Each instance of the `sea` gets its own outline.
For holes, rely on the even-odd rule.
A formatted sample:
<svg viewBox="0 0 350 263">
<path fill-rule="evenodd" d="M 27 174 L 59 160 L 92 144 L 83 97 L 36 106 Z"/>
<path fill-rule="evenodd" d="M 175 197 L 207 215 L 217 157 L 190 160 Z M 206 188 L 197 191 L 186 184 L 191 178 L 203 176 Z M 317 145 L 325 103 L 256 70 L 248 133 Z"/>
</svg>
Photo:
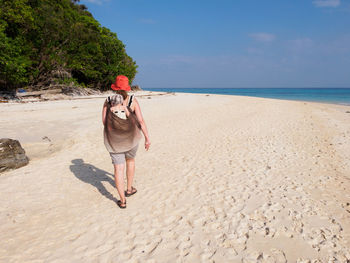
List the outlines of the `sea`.
<svg viewBox="0 0 350 263">
<path fill-rule="evenodd" d="M 350 88 L 144 88 L 144 90 L 153 91 L 165 92 L 188 93 L 213 94 L 232 95 L 247 96 L 267 98 L 289 100 L 307 101 L 314 102 L 330 103 L 335 104 L 350 105 Z"/>
</svg>

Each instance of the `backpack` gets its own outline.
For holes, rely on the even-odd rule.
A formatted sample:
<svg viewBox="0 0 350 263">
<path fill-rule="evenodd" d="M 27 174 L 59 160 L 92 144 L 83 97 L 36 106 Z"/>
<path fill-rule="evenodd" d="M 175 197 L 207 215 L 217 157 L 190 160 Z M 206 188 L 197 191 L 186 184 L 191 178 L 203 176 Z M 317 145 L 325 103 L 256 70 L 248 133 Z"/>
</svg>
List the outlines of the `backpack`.
<svg viewBox="0 0 350 263">
<path fill-rule="evenodd" d="M 126 111 L 125 111 L 122 106 L 123 100 L 119 98 L 122 97 L 121 95 L 117 94 L 118 95 L 114 95 L 111 99 L 110 95 L 108 98 L 108 102 L 112 107 L 112 104 L 118 108 L 113 111 L 113 112 L 116 116 L 122 119 L 127 119 Z M 130 110 L 130 108 L 132 104 L 134 95 L 130 95 L 132 96 L 129 96 L 129 101 L 127 106 Z"/>
</svg>

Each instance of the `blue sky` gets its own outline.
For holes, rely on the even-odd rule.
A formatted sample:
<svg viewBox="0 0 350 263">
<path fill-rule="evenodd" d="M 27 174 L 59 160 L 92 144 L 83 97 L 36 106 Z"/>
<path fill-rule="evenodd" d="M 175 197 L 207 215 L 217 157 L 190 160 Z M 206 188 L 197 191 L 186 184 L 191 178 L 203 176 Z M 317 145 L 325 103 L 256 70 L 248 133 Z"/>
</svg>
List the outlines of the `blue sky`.
<svg viewBox="0 0 350 263">
<path fill-rule="evenodd" d="M 191 87 L 350 87 L 350 0 L 186 0 L 81 0 L 80 4 L 85 4 L 93 15 L 102 25 L 117 33 L 118 37 L 126 46 L 127 53 L 135 60 L 139 67 L 134 83 L 146 88 Z"/>
</svg>

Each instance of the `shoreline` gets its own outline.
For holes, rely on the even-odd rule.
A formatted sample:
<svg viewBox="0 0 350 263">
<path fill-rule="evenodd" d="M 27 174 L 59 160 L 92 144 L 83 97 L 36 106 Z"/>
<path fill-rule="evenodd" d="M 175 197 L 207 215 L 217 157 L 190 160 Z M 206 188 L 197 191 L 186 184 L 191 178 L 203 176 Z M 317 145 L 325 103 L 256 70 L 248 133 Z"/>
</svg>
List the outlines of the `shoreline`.
<svg viewBox="0 0 350 263">
<path fill-rule="evenodd" d="M 201 93 L 179 92 L 167 92 L 155 91 L 145 90 L 141 96 L 139 93 L 132 93 L 142 98 L 143 97 L 161 96 L 165 95 L 188 94 L 193 95 L 197 95 L 214 96 L 212 95 L 226 96 L 243 97 L 255 99 L 269 99 L 279 101 L 285 101 L 300 102 L 320 104 L 331 105 L 335 105 L 349 107 L 350 103 L 349 104 L 332 102 L 320 101 L 300 100 L 280 98 L 259 97 L 244 95 L 227 94 L 207 93 Z M 105 93 L 107 94 L 99 95 L 73 96 L 67 99 L 55 99 L 43 100 L 37 99 L 20 101 L 10 100 L 0 104 L 7 105 L 19 104 L 28 103 L 35 103 L 50 102 L 59 101 L 82 100 L 89 100 L 94 99 L 105 98 L 109 95 L 113 95 L 113 93 Z M 137 92 L 142 92 L 141 90 Z"/>
<path fill-rule="evenodd" d="M 222 89 L 220 90 L 229 89 L 227 90 L 232 89 L 230 88 L 212 88 L 214 89 L 208 88 L 172 88 L 174 89 L 169 88 L 169 92 L 179 93 L 190 94 L 204 94 L 217 95 L 238 96 L 257 98 L 264 98 L 269 99 L 284 100 L 293 101 L 312 102 L 319 103 L 332 104 L 339 105 L 350 106 L 350 98 L 348 103 L 332 101 L 320 100 L 315 100 L 288 98 L 282 97 L 278 98 L 274 97 L 267 97 L 250 95 L 238 94 L 216 93 L 194 92 L 178 91 L 175 90 L 179 89 L 183 90 L 187 89 L 192 90 L 198 89 L 199 90 L 203 90 L 207 89 L 209 90 Z M 156 87 L 154 92 L 166 92 L 164 88 L 158 88 L 158 91 Z M 242 90 L 247 89 L 258 89 L 260 88 L 231 88 L 233 89 L 238 89 Z M 290 88 L 266 88 L 271 90 L 276 89 L 282 89 L 287 90 Z M 305 88 L 310 90 L 315 89 L 330 89 L 328 88 Z M 342 89 L 349 90 L 350 92 L 350 88 L 336 88 L 338 89 Z M 300 90 L 306 89 L 304 88 L 294 88 Z M 152 89 L 145 89 L 145 91 L 152 91 Z"/>
<path fill-rule="evenodd" d="M 284 101 L 305 102 L 310 103 L 325 104 L 345 106 L 350 106 L 350 102 L 348 103 L 317 100 L 297 99 L 280 98 L 268 97 L 255 96 L 251 95 L 233 94 L 211 93 L 202 93 L 174 91 L 170 90 L 171 91 L 160 91 L 148 89 L 143 89 L 145 90 L 133 91 L 129 92 L 138 96 L 139 97 L 159 96 L 166 95 L 182 94 L 201 95 L 205 95 L 209 96 L 212 95 L 229 96 L 254 98 L 261 99 L 268 99 Z M 37 98 L 33 99 L 13 100 L 9 100 L 0 104 L 19 104 L 23 103 L 46 102 L 54 101 L 77 100 L 92 99 L 105 98 L 114 93 L 106 92 L 98 95 L 94 94 L 95 95 L 83 95 L 65 96 L 65 98 L 62 98 L 58 95 L 57 98 L 43 99 L 39 99 Z M 350 88 L 337 88 L 340 89 L 350 89 Z M 202 88 L 205 89 L 211 89 L 209 88 Z"/>
<path fill-rule="evenodd" d="M 324 263 L 335 258 L 340 262 L 350 261 L 350 193 L 350 141 L 349 106 L 238 96 L 175 93 L 171 94 L 137 97 L 150 133 L 152 144 L 150 151 L 144 151 L 141 142 L 137 156 L 135 183 L 138 193 L 128 199 L 128 208 L 120 210 L 115 203 L 118 197 L 114 184 L 112 163 L 103 144 L 101 114 L 104 97 L 82 100 L 63 100 L 52 102 L 13 104 L 0 104 L 0 116 L 1 136 L 19 139 L 32 159 L 27 166 L 0 174 L 0 233 L 5 241 L 0 250 L 0 262 L 54 261 L 139 261 L 172 262 L 176 261 L 199 262 L 254 262 L 261 260 L 272 262 L 297 262 L 318 260 Z M 51 141 L 42 140 L 46 135 Z"/>
</svg>

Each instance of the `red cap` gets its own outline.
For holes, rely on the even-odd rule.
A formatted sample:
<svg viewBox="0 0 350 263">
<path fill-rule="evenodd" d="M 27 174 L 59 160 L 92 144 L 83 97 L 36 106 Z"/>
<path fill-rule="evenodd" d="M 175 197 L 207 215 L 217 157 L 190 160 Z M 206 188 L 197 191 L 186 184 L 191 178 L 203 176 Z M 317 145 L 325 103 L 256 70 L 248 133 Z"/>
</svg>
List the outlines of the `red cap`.
<svg viewBox="0 0 350 263">
<path fill-rule="evenodd" d="M 123 75 L 118 75 L 116 78 L 116 82 L 111 85 L 111 89 L 116 90 L 121 90 L 130 91 L 131 89 L 131 87 L 129 85 L 129 81 L 127 77 Z"/>
</svg>

